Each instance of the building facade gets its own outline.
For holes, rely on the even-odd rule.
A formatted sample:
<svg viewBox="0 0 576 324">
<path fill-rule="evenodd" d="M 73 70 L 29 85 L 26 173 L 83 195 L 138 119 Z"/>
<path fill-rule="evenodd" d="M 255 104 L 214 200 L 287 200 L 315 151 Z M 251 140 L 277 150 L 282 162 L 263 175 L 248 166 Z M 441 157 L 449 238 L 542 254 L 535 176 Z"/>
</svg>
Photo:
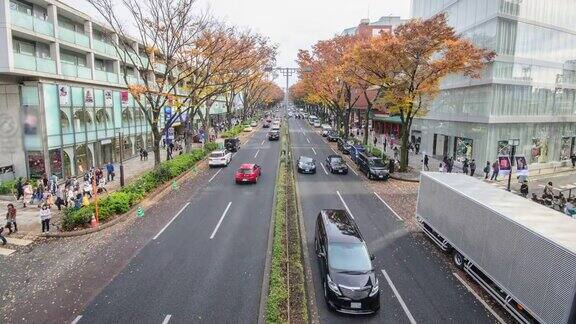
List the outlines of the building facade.
<svg viewBox="0 0 576 324">
<path fill-rule="evenodd" d="M 459 161 L 472 157 L 479 161 L 494 161 L 498 155 L 508 155 L 511 150 L 508 140 L 520 140 L 516 150 L 516 155 L 524 155 L 534 168 L 555 166 L 566 162 L 575 150 L 576 120 L 576 0 L 541 1 L 537 0 L 412 0 L 412 16 L 426 18 L 440 12 L 446 12 L 450 24 L 462 35 L 482 47 L 494 50 L 497 54 L 495 60 L 485 68 L 480 79 L 471 79 L 453 75 L 443 81 L 440 94 L 432 104 L 426 117 L 415 120 L 412 135 L 421 138 L 423 152 L 437 156 L 452 156 Z"/>
<path fill-rule="evenodd" d="M 153 81 L 156 75 L 167 69 L 160 56 L 149 62 L 143 45 L 135 40 L 122 40 L 128 47 L 119 54 L 114 44 L 119 39 L 104 27 L 93 21 L 91 17 L 58 1 L 50 0 L 36 0 L 32 3 L 22 0 L 0 0 L 0 131 L 0 168 L 11 166 L 14 172 L 0 174 L 0 179 L 9 179 L 15 176 L 38 177 L 45 173 L 55 173 L 61 177 L 79 175 L 91 167 L 119 160 L 121 150 L 125 158 L 137 154 L 139 148 L 151 147 L 152 141 L 151 129 L 142 111 L 127 90 L 127 84 L 124 79 L 125 72 L 130 85 L 143 83 L 143 78 Z M 136 66 L 129 60 L 118 55 L 134 55 Z M 161 124 L 166 115 L 170 115 L 171 107 L 165 107 L 166 111 L 161 117 Z"/>
</svg>

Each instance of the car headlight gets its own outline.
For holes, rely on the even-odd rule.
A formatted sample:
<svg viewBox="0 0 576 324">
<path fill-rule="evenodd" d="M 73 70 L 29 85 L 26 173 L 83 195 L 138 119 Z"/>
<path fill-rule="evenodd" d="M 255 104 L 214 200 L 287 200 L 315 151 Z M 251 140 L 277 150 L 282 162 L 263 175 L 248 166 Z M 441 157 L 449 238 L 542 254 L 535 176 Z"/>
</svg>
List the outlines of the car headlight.
<svg viewBox="0 0 576 324">
<path fill-rule="evenodd" d="M 342 296 L 342 295 L 337 284 L 334 283 L 331 279 L 329 275 L 327 275 L 327 280 L 328 288 L 332 291 L 338 296 Z"/>
<path fill-rule="evenodd" d="M 377 279 L 376 278 L 374 285 L 373 285 L 369 295 L 371 297 L 375 295 L 377 292 L 378 294 L 379 288 L 379 284 Z"/>
</svg>

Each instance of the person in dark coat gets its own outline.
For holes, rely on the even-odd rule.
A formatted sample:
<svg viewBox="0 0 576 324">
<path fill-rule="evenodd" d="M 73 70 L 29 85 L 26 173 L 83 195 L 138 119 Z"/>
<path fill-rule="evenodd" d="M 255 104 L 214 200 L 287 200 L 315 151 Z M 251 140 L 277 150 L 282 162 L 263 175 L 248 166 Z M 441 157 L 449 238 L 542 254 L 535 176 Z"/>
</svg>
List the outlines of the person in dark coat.
<svg viewBox="0 0 576 324">
<path fill-rule="evenodd" d="M 472 159 L 472 160 L 469 166 L 470 168 L 470 176 L 474 176 L 474 174 L 476 170 L 476 166 L 475 159 Z"/>
<path fill-rule="evenodd" d="M 573 168 L 576 167 L 576 153 L 573 153 L 570 157 Z"/>
<path fill-rule="evenodd" d="M 394 159 L 389 159 L 388 168 L 390 174 L 392 174 L 393 173 L 395 168 L 395 164 Z"/>
<path fill-rule="evenodd" d="M 468 168 L 469 166 L 468 159 L 465 159 L 463 163 L 462 168 L 463 173 L 467 175 L 468 173 Z"/>
<path fill-rule="evenodd" d="M 520 188 L 520 192 L 523 197 L 525 198 L 527 197 L 529 193 L 528 182 L 526 181 L 524 181 L 521 186 Z"/>
<path fill-rule="evenodd" d="M 429 170 L 429 165 L 428 167 L 429 159 L 428 155 L 425 155 L 424 158 L 423 163 L 424 161 L 424 167 L 425 167 L 428 172 Z"/>
</svg>

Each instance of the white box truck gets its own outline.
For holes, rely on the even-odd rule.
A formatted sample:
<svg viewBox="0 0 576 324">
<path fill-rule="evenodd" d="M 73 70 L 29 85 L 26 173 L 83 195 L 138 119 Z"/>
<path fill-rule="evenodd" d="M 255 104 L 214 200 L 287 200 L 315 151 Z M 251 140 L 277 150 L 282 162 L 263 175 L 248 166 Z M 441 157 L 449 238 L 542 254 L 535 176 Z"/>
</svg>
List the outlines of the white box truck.
<svg viewBox="0 0 576 324">
<path fill-rule="evenodd" d="M 481 286 L 520 323 L 576 324 L 576 220 L 552 209 L 463 174 L 422 172 L 416 214 L 421 229 L 443 250 L 451 254 L 455 265 L 462 269 Z"/>
</svg>

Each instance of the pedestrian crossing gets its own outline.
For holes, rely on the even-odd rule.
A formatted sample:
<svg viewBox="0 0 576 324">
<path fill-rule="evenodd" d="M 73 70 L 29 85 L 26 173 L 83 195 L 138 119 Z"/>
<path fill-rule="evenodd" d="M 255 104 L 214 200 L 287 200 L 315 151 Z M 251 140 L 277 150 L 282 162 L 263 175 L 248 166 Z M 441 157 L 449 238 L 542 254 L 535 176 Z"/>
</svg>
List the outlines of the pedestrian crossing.
<svg viewBox="0 0 576 324">
<path fill-rule="evenodd" d="M 15 246 L 26 246 L 32 243 L 34 241 L 30 240 L 7 237 L 6 236 L 7 242 L 8 245 L 5 246 L 0 246 L 0 256 L 7 257 L 11 255 L 17 251 L 16 249 L 5 247 L 8 246 L 9 245 L 10 247 Z"/>
</svg>

